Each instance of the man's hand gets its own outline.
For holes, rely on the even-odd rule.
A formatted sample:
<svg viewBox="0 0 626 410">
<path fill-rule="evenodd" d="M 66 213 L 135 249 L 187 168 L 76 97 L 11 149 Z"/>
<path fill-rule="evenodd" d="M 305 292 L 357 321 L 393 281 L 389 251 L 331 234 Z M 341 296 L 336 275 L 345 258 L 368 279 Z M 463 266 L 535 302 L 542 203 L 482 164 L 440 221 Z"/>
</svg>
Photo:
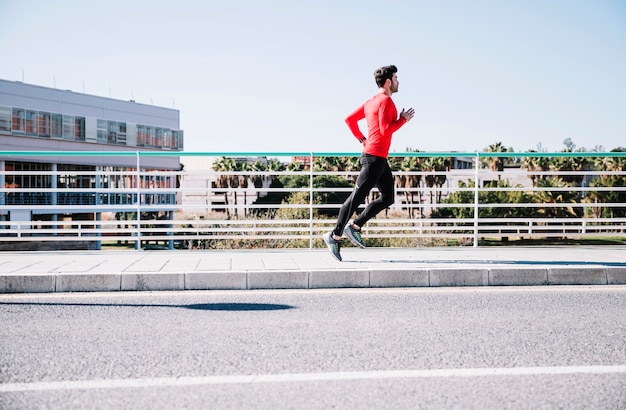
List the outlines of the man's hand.
<svg viewBox="0 0 626 410">
<path fill-rule="evenodd" d="M 409 108 L 405 113 L 404 107 L 401 113 L 400 112 L 400 117 L 405 119 L 407 122 L 410 121 L 413 117 L 415 113 L 415 111 L 413 108 Z"/>
</svg>

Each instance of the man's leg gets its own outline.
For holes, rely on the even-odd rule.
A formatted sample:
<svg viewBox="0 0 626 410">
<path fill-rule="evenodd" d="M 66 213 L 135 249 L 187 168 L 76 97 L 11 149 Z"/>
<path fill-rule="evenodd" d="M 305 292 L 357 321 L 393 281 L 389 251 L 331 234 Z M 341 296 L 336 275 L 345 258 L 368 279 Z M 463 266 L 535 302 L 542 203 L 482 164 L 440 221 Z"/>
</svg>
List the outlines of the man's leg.
<svg viewBox="0 0 626 410">
<path fill-rule="evenodd" d="M 376 184 L 381 194 L 381 196 L 368 204 L 364 211 L 359 214 L 354 220 L 354 224 L 360 228 L 361 227 L 380 212 L 394 203 L 395 199 L 395 182 L 391 170 L 387 161 L 385 160 L 381 175 Z"/>
<path fill-rule="evenodd" d="M 362 168 L 356 181 L 355 186 L 351 194 L 342 205 L 340 209 L 336 225 L 332 232 L 336 239 L 341 238 L 345 226 L 352 215 L 363 202 L 370 191 L 377 183 L 381 173 L 384 169 L 381 162 L 382 158 L 365 155 L 361 159 Z"/>
</svg>

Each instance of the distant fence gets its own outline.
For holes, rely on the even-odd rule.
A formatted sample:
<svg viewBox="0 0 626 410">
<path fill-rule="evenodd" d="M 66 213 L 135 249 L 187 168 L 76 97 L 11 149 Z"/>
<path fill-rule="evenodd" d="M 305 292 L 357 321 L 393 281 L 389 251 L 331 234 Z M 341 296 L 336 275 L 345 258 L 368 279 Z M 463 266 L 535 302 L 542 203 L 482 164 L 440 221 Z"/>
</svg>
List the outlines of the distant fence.
<svg viewBox="0 0 626 410">
<path fill-rule="evenodd" d="M 0 151 L 0 243 L 39 242 L 94 242 L 97 248 L 106 243 L 132 243 L 138 250 L 152 245 L 170 248 L 294 247 L 322 247 L 321 235 L 332 228 L 341 202 L 351 191 L 359 169 L 357 153 L 249 152 L 32 152 Z M 504 240 L 515 238 L 586 238 L 600 236 L 624 237 L 626 221 L 626 153 L 570 152 L 553 153 L 451 152 L 391 153 L 390 158 L 397 184 L 395 204 L 364 227 L 364 234 L 368 241 L 399 246 L 422 244 L 456 244 L 477 246 L 484 239 Z M 179 157 L 182 164 L 190 157 L 207 159 L 201 169 L 164 170 L 143 167 L 142 158 Z M 89 166 L 90 157 L 134 157 L 135 167 Z M 64 163 L 58 158 L 71 158 L 76 167 Z M 45 157 L 54 157 L 57 163 L 50 164 Z M 222 168 L 210 164 L 222 160 Z M 232 159 L 230 170 L 224 158 Z M 368 200 L 377 196 L 375 189 Z"/>
</svg>

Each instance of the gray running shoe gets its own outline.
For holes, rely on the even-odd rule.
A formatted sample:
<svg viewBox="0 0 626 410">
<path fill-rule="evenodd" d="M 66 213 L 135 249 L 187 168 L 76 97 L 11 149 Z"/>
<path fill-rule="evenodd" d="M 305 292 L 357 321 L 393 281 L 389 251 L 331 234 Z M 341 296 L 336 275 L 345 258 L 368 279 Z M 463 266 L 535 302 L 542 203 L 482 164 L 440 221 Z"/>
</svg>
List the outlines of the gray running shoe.
<svg viewBox="0 0 626 410">
<path fill-rule="evenodd" d="M 340 249 L 341 241 L 335 240 L 332 235 L 333 235 L 332 232 L 329 232 L 323 235 L 324 242 L 328 245 L 327 246 L 334 258 L 335 258 L 339 261 L 342 261 L 342 258 L 340 254 Z"/>
<path fill-rule="evenodd" d="M 344 229 L 344 233 L 349 240 L 356 246 L 360 247 L 361 248 L 366 248 L 366 246 L 362 239 L 361 232 L 355 229 L 350 225 L 352 224 L 348 224 Z"/>
</svg>

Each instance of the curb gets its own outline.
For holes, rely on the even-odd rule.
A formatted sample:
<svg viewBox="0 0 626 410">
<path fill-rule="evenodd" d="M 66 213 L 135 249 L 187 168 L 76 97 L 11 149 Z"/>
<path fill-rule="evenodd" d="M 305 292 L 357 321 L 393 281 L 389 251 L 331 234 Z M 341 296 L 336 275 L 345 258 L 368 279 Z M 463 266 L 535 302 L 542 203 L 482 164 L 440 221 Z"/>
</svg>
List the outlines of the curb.
<svg viewBox="0 0 626 410">
<path fill-rule="evenodd" d="M 393 269 L 341 269 L 238 271 L 148 272 L 20 274 L 3 274 L 0 278 L 0 293 L 108 292 L 121 291 L 157 291 L 212 290 L 359 288 L 490 286 L 592 285 L 615 285 L 626 284 L 626 267 L 602 266 L 552 266 L 530 268 L 476 267 Z"/>
</svg>

